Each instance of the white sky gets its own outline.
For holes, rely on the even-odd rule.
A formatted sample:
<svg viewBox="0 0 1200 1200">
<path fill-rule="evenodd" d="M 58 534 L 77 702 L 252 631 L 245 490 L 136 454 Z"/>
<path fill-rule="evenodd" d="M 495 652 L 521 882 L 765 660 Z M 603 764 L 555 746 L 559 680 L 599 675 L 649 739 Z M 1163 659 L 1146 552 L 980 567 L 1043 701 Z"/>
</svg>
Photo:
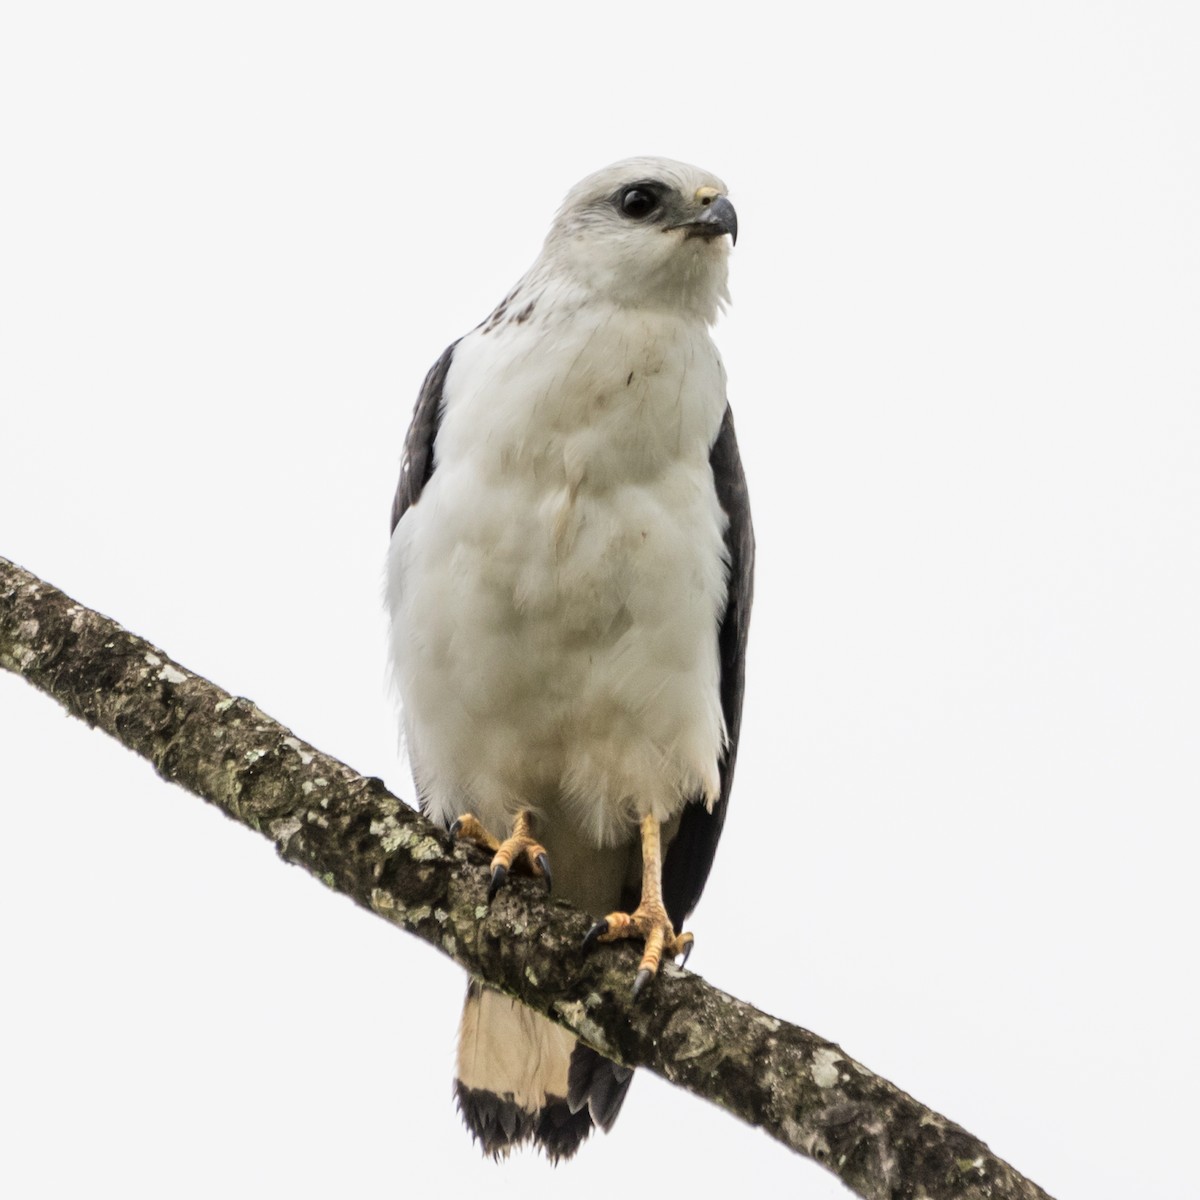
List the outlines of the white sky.
<svg viewBox="0 0 1200 1200">
<path fill-rule="evenodd" d="M 0 550 L 408 796 L 385 688 L 381 572 L 401 439 L 421 377 L 446 344 L 482 318 L 533 258 L 560 196 L 582 174 L 627 154 L 660 153 L 701 163 L 729 181 L 741 220 L 731 313 L 719 328 L 755 510 L 760 564 L 739 780 L 715 874 L 695 918 L 695 968 L 721 987 L 817 1031 L 975 1133 L 1059 1198 L 1181 1195 L 1197 1123 L 1196 806 L 1200 793 L 1200 10 L 1190 3 L 865 4 L 636 6 L 239 3 L 7 5 L 0 27 Z M 578 1200 L 642 1188 L 841 1197 L 833 1177 L 643 1072 L 615 1129 L 554 1174 L 532 1157 L 494 1168 L 471 1147 L 448 1098 L 462 975 L 443 958 L 357 910 L 12 676 L 0 675 L 5 850 L 0 880 L 0 1193 L 16 1197 L 397 1196 L 430 1179 L 448 1196 L 569 1187 Z"/>
</svg>

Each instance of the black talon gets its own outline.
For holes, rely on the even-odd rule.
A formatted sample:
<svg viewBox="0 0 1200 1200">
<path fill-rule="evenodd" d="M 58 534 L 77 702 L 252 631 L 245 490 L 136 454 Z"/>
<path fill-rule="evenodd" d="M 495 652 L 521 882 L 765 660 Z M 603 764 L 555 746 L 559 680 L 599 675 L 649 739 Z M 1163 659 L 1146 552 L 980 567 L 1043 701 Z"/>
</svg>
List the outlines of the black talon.
<svg viewBox="0 0 1200 1200">
<path fill-rule="evenodd" d="M 683 953 L 682 960 L 680 964 L 681 968 L 685 967 L 695 942 L 689 942 L 685 947 Z"/>
<path fill-rule="evenodd" d="M 453 838 L 457 838 L 461 832 L 462 824 L 462 818 L 456 818 L 450 826 L 448 831 L 450 836 Z"/>
<path fill-rule="evenodd" d="M 498 864 L 494 869 L 489 885 L 487 897 L 489 903 L 491 902 L 495 894 L 505 881 L 508 873 L 507 867 Z"/>
<path fill-rule="evenodd" d="M 545 880 L 547 894 L 552 891 L 552 877 L 549 862 L 546 853 L 536 855 L 535 864 L 540 868 Z"/>
<path fill-rule="evenodd" d="M 583 953 L 587 953 L 596 943 L 601 936 L 608 932 L 609 926 L 607 919 L 601 919 L 590 928 L 583 941 L 581 948 Z"/>
<path fill-rule="evenodd" d="M 638 972 L 632 987 L 632 997 L 635 1001 L 643 989 L 653 976 L 653 972 L 646 968 L 642 968 Z"/>
</svg>

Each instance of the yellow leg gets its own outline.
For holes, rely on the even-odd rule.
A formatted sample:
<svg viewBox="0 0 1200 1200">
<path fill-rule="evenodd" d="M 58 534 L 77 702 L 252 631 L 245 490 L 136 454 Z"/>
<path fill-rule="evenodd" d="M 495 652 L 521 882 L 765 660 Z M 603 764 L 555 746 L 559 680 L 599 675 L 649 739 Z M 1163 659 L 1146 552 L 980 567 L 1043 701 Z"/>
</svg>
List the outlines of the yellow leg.
<svg viewBox="0 0 1200 1200">
<path fill-rule="evenodd" d="M 614 912 L 596 923 L 584 939 L 584 950 L 588 949 L 597 942 L 609 942 L 620 939 L 641 938 L 646 945 L 633 988 L 635 998 L 657 972 L 664 954 L 673 958 L 683 953 L 685 963 L 694 940 L 690 933 L 676 934 L 662 902 L 661 867 L 661 824 L 650 815 L 642 819 L 640 827 L 643 859 L 642 895 L 638 908 L 632 913 Z"/>
<path fill-rule="evenodd" d="M 524 868 L 531 874 L 545 879 L 547 891 L 551 890 L 552 880 L 546 849 L 532 836 L 533 817 L 528 811 L 523 811 L 515 817 L 512 835 L 502 841 L 490 833 L 473 814 L 465 814 L 457 819 L 451 827 L 452 835 L 462 840 L 470 841 L 494 852 L 491 864 L 492 876 L 488 892 L 489 903 L 515 865 Z"/>
</svg>

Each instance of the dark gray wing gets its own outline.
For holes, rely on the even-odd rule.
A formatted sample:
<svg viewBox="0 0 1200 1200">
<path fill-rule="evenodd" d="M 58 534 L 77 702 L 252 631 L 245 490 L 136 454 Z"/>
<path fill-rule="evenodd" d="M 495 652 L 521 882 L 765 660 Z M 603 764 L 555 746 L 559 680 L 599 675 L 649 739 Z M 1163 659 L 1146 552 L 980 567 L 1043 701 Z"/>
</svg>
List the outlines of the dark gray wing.
<svg viewBox="0 0 1200 1200">
<path fill-rule="evenodd" d="M 391 531 L 393 532 L 406 511 L 417 502 L 434 469 L 434 444 L 440 423 L 445 381 L 458 341 L 448 347 L 427 374 L 417 399 L 412 419 L 406 436 L 400 476 L 391 511 Z"/>
<path fill-rule="evenodd" d="M 712 865 L 727 809 L 737 755 L 744 687 L 746 647 L 753 589 L 754 541 L 746 484 L 738 450 L 731 411 L 727 406 L 720 431 L 709 455 L 718 499 L 729 520 L 724 539 L 728 563 L 728 587 L 726 604 L 719 629 L 720 693 L 728 740 L 720 764 L 720 796 L 710 814 L 700 802 L 685 805 L 677 832 L 668 847 L 662 872 L 664 902 L 675 929 L 679 931 L 702 893 Z"/>
</svg>

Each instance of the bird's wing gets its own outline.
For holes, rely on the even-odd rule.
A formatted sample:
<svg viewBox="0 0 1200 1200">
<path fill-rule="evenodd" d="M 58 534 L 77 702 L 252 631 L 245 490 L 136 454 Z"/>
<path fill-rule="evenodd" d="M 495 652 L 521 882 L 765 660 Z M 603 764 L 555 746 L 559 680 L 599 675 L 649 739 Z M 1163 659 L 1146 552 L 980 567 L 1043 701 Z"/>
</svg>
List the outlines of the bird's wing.
<svg viewBox="0 0 1200 1200">
<path fill-rule="evenodd" d="M 719 627 L 720 695 L 727 737 L 720 764 L 721 793 L 711 812 L 700 801 L 685 805 L 677 832 L 669 845 L 662 871 L 663 899 L 671 920 L 678 931 L 700 897 L 710 871 L 725 818 L 737 755 L 744 685 L 746 648 L 753 587 L 754 541 L 747 490 L 736 439 L 731 411 L 727 406 L 718 436 L 709 455 L 718 500 L 729 521 L 724 537 L 728 566 L 726 606 Z"/>
<path fill-rule="evenodd" d="M 400 476 L 391 511 L 391 531 L 393 532 L 406 511 L 417 502 L 434 469 L 433 447 L 441 419 L 444 384 L 458 341 L 447 348 L 427 374 L 417 399 L 411 423 L 406 436 Z"/>
</svg>

